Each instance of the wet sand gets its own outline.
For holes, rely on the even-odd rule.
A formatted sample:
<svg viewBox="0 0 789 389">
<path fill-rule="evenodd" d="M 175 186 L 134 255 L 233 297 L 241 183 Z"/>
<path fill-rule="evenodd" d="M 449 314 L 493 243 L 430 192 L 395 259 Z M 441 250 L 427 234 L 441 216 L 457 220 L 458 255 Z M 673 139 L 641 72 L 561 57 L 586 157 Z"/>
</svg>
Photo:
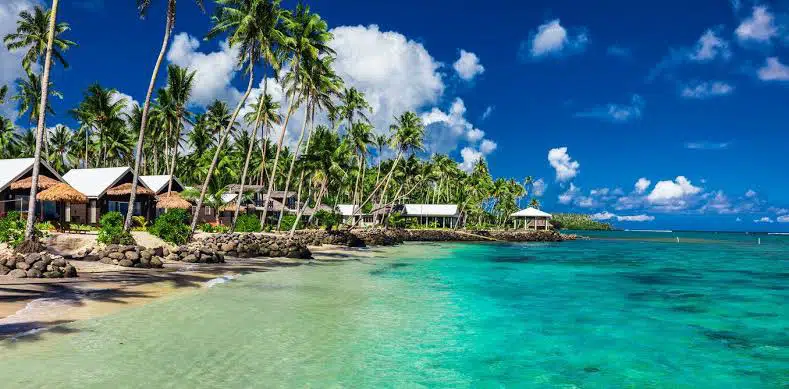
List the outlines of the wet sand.
<svg viewBox="0 0 789 389">
<path fill-rule="evenodd" d="M 149 303 L 156 299 L 176 296 L 182 293 L 194 293 L 205 287 L 248 273 L 272 271 L 279 267 L 301 266 L 311 261 L 285 258 L 227 258 L 225 264 L 193 264 L 177 262 L 166 263 L 164 269 L 133 269 L 93 262 L 69 261 L 78 268 L 79 277 L 72 279 L 16 279 L 0 276 L 0 340 L 24 333 L 33 333 L 49 327 L 111 314 L 122 309 Z M 324 262 L 353 260 L 362 256 L 372 255 L 375 250 L 363 250 L 332 246 L 310 247 L 315 261 Z"/>
</svg>

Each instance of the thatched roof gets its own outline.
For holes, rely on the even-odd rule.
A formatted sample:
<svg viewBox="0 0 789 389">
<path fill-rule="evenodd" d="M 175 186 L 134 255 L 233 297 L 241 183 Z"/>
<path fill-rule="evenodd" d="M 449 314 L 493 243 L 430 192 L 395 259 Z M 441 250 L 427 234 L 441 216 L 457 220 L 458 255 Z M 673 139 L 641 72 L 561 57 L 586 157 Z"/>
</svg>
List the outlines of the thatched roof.
<svg viewBox="0 0 789 389">
<path fill-rule="evenodd" d="M 162 209 L 190 209 L 192 206 L 192 204 L 186 200 L 182 198 L 178 192 L 172 192 L 168 194 L 166 193 L 157 197 L 156 207 Z"/>
<path fill-rule="evenodd" d="M 236 202 L 232 202 L 224 205 L 218 210 L 221 212 L 234 212 L 237 208 L 237 204 Z M 240 211 L 244 212 L 246 211 L 246 207 L 241 206 Z"/>
<path fill-rule="evenodd" d="M 87 197 L 66 183 L 59 183 L 37 194 L 36 199 L 43 201 L 65 202 L 75 204 L 83 204 L 88 202 Z"/>
<path fill-rule="evenodd" d="M 43 175 L 39 175 L 38 182 L 38 189 L 42 190 L 51 188 L 61 182 L 59 181 Z M 11 190 L 20 190 L 27 189 L 29 190 L 32 186 L 32 177 L 26 177 L 28 178 L 21 179 L 11 184 L 10 187 Z"/>
<path fill-rule="evenodd" d="M 122 184 L 109 189 L 106 192 L 107 195 L 113 196 L 126 195 L 130 195 L 131 191 L 132 183 L 125 183 L 127 184 Z M 139 184 L 138 183 L 136 195 L 153 195 L 154 193 L 150 190 Z"/>
</svg>

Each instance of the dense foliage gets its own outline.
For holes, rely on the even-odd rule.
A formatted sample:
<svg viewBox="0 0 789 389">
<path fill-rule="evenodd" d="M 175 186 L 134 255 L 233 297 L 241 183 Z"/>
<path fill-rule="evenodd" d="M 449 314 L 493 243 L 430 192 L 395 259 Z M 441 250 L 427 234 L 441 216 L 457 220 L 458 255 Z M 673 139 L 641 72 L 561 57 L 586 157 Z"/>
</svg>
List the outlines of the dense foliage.
<svg viewBox="0 0 789 389">
<path fill-rule="evenodd" d="M 583 230 L 611 230 L 614 228 L 609 224 L 594 220 L 589 215 L 583 214 L 554 214 L 551 223 L 556 229 Z"/>
<path fill-rule="evenodd" d="M 98 243 L 109 244 L 131 245 L 136 244 L 135 240 L 130 233 L 123 230 L 123 216 L 118 212 L 108 212 L 101 217 L 100 222 L 100 227 L 97 239 Z"/>
<path fill-rule="evenodd" d="M 235 231 L 238 232 L 260 232 L 261 228 L 259 219 L 253 214 L 249 214 L 245 213 L 238 216 Z"/>
<path fill-rule="evenodd" d="M 227 44 L 237 52 L 237 66 L 245 70 L 238 73 L 250 77 L 247 90 L 233 107 L 218 99 L 202 108 L 190 103 L 195 86 L 195 70 L 171 64 L 166 67 L 166 80 L 158 80 L 156 90 L 151 90 L 150 110 L 144 114 L 148 101 L 139 107 L 116 90 L 96 83 L 85 87 L 81 101 L 68 112 L 79 122 L 76 130 L 58 124 L 46 130 L 42 148 L 42 158 L 61 173 L 79 167 L 135 166 L 137 173 L 151 175 L 174 173 L 186 185 L 204 189 L 189 199 L 217 210 L 227 205 L 225 188 L 230 184 L 260 185 L 269 196 L 275 189 L 298 192 L 297 209 L 320 209 L 323 204 L 358 204 L 366 212 L 402 203 L 458 204 L 462 224 L 498 228 L 508 226 L 508 215 L 527 204 L 540 207 L 535 198 L 528 199 L 532 179 L 493 178 L 483 157 L 469 165 L 425 149 L 425 124 L 416 112 L 398 112 L 391 122 L 377 128 L 370 119 L 373 111 L 363 92 L 343 80 L 334 68 L 333 36 L 327 22 L 301 2 L 292 9 L 283 8 L 279 1 L 217 1 L 206 39 L 227 38 Z M 19 117 L 27 116 L 32 124 L 42 99 L 41 85 L 50 85 L 52 80 L 41 80 L 40 70 L 44 57 L 48 10 L 38 6 L 32 16 L 21 12 L 15 33 L 5 36 L 6 47 L 25 53 L 21 64 L 28 76 L 17 81 L 16 94 L 9 98 L 17 103 Z M 0 158 L 31 157 L 36 149 L 35 131 L 17 129 L 12 119 L 0 118 Z M 302 225 L 300 217 L 266 209 L 263 217 L 239 215 L 236 231 L 285 230 Z M 64 37 L 72 27 L 60 20 L 54 32 L 56 64 L 65 65 L 66 50 L 75 44 Z M 331 228 L 340 221 L 322 214 L 309 217 L 309 223 Z M 102 240 L 125 240 L 129 237 L 116 233 L 114 225 L 103 227 Z M 302 124 L 293 128 L 293 112 L 306 112 Z M 175 1 L 168 3 L 167 20 L 175 22 Z M 202 231 L 215 231 L 220 217 L 216 211 L 213 226 L 201 226 Z M 249 99 L 252 88 L 262 84 L 264 93 Z M 144 15 L 155 2 L 140 2 L 139 11 Z M 53 84 L 49 87 L 50 96 L 60 97 Z M 48 102 L 43 116 L 55 114 Z M 171 22 L 165 31 L 167 38 L 173 31 Z M 408 223 L 395 217 L 392 225 Z M 167 53 L 168 38 L 159 52 Z M 277 100 L 266 89 L 279 91 Z M 144 229 L 146 224 L 138 222 L 136 229 Z M 386 219 L 385 215 L 375 218 L 379 223 Z M 153 70 L 155 81 L 161 69 Z M 1 85 L 3 99 L 8 89 Z M 191 226 L 197 227 L 196 215 Z"/>
<path fill-rule="evenodd" d="M 189 228 L 187 224 L 188 220 L 188 215 L 185 210 L 177 209 L 172 209 L 160 215 L 148 229 L 149 232 L 165 241 L 179 245 L 186 243 L 189 237 Z"/>
<path fill-rule="evenodd" d="M 315 219 L 318 226 L 322 227 L 328 231 L 330 231 L 336 226 L 340 225 L 342 222 L 342 216 L 336 212 L 329 212 L 325 210 L 321 210 L 315 213 Z"/>
<path fill-rule="evenodd" d="M 21 219 L 21 214 L 17 212 L 9 212 L 6 216 L 0 219 L 0 242 L 6 243 L 11 247 L 16 247 L 23 241 L 24 237 L 25 220 Z"/>
</svg>

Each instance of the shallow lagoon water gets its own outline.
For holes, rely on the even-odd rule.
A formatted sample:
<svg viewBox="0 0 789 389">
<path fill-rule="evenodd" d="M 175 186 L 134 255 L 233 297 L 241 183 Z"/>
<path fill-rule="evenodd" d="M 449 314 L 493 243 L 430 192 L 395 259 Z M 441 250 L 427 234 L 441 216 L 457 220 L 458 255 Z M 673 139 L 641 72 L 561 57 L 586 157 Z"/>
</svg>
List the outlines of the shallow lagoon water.
<svg viewBox="0 0 789 389">
<path fill-rule="evenodd" d="M 749 235 L 683 233 L 678 244 L 673 234 L 616 232 L 591 234 L 597 239 L 564 243 L 412 244 L 378 250 L 376 255 L 339 263 L 325 263 L 241 276 L 189 294 L 170 297 L 101 318 L 72 323 L 57 330 L 0 342 L 0 375 L 3 387 L 24 388 L 212 387 L 233 388 L 260 387 L 519 387 L 782 388 L 789 385 L 789 237 L 762 236 L 762 245 Z"/>
</svg>

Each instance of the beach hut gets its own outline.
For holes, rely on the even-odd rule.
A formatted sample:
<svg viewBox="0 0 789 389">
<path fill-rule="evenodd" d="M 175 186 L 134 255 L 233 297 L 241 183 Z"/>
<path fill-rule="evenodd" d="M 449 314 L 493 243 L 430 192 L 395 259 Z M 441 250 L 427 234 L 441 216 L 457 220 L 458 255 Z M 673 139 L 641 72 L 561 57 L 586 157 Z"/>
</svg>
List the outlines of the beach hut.
<svg viewBox="0 0 789 389">
<path fill-rule="evenodd" d="M 36 198 L 40 201 L 46 201 L 56 203 L 58 207 L 59 221 L 59 230 L 68 230 L 68 225 L 71 221 L 71 204 L 85 204 L 89 201 L 87 197 L 66 183 L 58 183 L 53 186 L 48 188 L 37 194 Z"/>
<path fill-rule="evenodd" d="M 192 204 L 188 201 L 183 198 L 178 192 L 172 192 L 163 194 L 157 197 L 156 208 L 159 209 L 180 209 L 189 210 L 192 208 Z"/>
<path fill-rule="evenodd" d="M 509 215 L 516 220 L 516 226 L 519 219 L 523 219 L 523 223 L 524 229 L 532 229 L 537 230 L 542 229 L 547 230 L 551 227 L 549 222 L 552 217 L 551 214 L 541 211 L 535 208 L 530 207 Z"/>
<path fill-rule="evenodd" d="M 458 207 L 456 204 L 404 204 L 402 207 L 402 216 L 414 219 L 420 224 L 427 225 L 433 223 L 437 226 L 443 228 L 447 227 L 452 228 L 456 227 L 459 216 Z"/>
<path fill-rule="evenodd" d="M 64 180 L 75 189 L 87 196 L 89 202 L 85 205 L 78 205 L 72 208 L 72 219 L 77 222 L 88 224 L 97 224 L 104 213 L 115 211 L 124 214 L 128 211 L 133 175 L 132 169 L 128 167 L 113 167 L 111 168 L 72 169 L 63 176 Z M 153 191 L 146 185 L 144 181 L 140 180 L 138 185 L 133 212 L 134 216 L 142 216 L 149 220 L 153 219 L 155 215 L 155 200 Z"/>
<path fill-rule="evenodd" d="M 139 176 L 139 180 L 145 184 L 145 186 L 152 190 L 155 195 L 157 196 L 167 193 L 168 188 L 171 175 L 145 175 Z M 183 191 L 185 187 L 177 177 L 173 177 L 172 190 L 174 192 L 179 192 Z"/>
<path fill-rule="evenodd" d="M 0 160 L 0 217 L 11 211 L 27 212 L 30 190 L 32 183 L 32 172 L 34 164 L 34 158 L 22 158 L 18 159 L 6 159 Z M 48 164 L 42 160 L 39 166 L 39 175 L 38 190 L 43 190 L 49 188 L 62 181 L 61 176 Z M 36 206 L 36 213 L 38 220 L 57 219 L 57 213 L 55 203 L 49 202 L 38 202 Z"/>
</svg>

